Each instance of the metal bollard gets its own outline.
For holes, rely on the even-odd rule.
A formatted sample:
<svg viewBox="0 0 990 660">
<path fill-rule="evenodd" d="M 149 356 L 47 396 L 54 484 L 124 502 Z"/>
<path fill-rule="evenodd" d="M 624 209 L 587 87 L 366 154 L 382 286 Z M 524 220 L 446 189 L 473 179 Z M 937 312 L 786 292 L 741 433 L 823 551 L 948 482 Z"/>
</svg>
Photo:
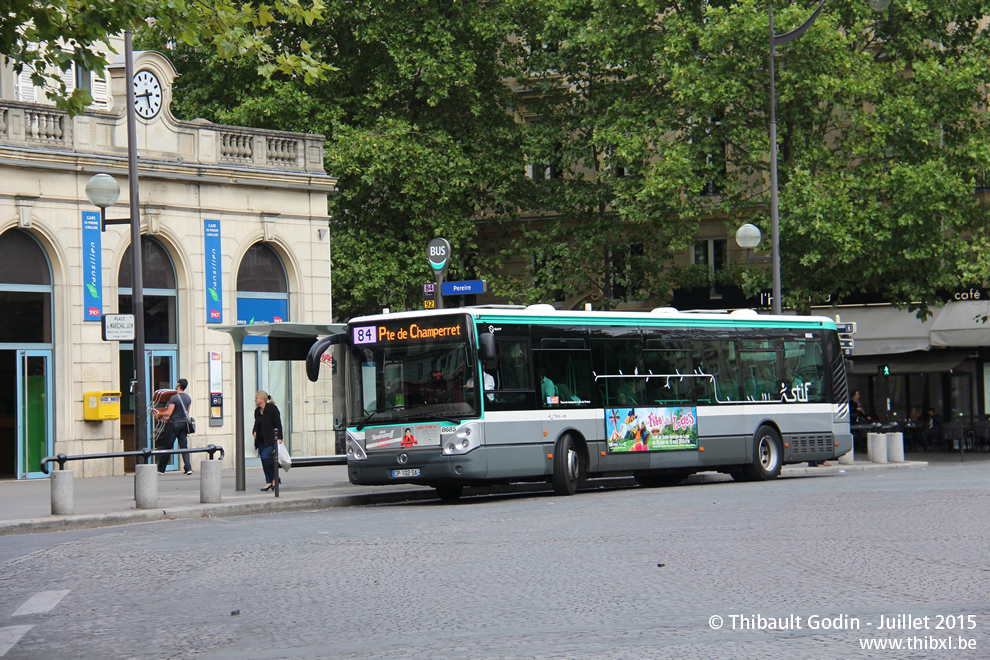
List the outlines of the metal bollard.
<svg viewBox="0 0 990 660">
<path fill-rule="evenodd" d="M 200 462 L 200 474 L 201 478 L 200 489 L 200 498 L 201 503 L 221 503 L 221 480 L 222 462 L 219 460 L 205 460 Z"/>
<path fill-rule="evenodd" d="M 904 457 L 903 432 L 887 433 L 886 450 L 888 462 L 897 463 L 903 463 L 905 459 Z"/>
<path fill-rule="evenodd" d="M 157 508 L 158 504 L 157 471 L 157 465 L 153 463 L 149 464 L 139 464 L 135 465 L 135 494 L 136 508 L 141 509 L 148 509 Z"/>
<path fill-rule="evenodd" d="M 52 515 L 72 515 L 74 512 L 74 483 L 72 470 L 54 470 L 50 476 L 51 486 L 51 511 Z"/>
</svg>

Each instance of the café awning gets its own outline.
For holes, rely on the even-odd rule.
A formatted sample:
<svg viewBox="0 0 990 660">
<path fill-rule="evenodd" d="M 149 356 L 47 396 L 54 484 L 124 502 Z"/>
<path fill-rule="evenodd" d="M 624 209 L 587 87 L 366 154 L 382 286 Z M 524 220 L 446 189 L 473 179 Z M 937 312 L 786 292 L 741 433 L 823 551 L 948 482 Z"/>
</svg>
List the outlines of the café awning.
<svg viewBox="0 0 990 660">
<path fill-rule="evenodd" d="M 933 347 L 969 347 L 990 346 L 990 300 L 980 301 L 952 301 L 939 311 L 931 328 L 930 340 Z"/>
<path fill-rule="evenodd" d="M 840 317 L 842 323 L 856 322 L 857 328 L 854 338 L 853 356 L 896 354 L 917 351 L 927 351 L 931 346 L 930 335 L 934 320 L 931 316 L 924 323 L 918 319 L 915 313 L 888 305 L 835 308 L 829 315 Z"/>
<path fill-rule="evenodd" d="M 887 305 L 871 305 L 855 307 L 839 307 L 827 313 L 831 316 L 838 316 L 843 323 L 855 322 L 857 326 L 852 353 L 853 358 L 909 353 L 937 348 L 957 349 L 990 346 L 990 323 L 983 320 L 990 318 L 990 300 L 974 301 L 951 301 L 943 307 L 931 309 L 932 315 L 925 321 L 918 320 L 917 313 Z"/>
</svg>

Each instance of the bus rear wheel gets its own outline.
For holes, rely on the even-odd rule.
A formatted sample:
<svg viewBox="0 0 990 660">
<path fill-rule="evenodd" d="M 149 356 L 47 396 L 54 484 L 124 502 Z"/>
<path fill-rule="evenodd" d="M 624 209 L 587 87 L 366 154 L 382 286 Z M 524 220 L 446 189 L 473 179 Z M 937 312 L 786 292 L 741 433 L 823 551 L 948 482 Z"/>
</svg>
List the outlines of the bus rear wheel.
<svg viewBox="0 0 990 660">
<path fill-rule="evenodd" d="M 780 437 L 774 429 L 764 425 L 758 430 L 754 440 L 754 451 L 753 462 L 744 468 L 743 473 L 746 479 L 754 481 L 765 481 L 774 479 L 779 476 L 782 465 L 782 453 Z"/>
<path fill-rule="evenodd" d="M 554 492 L 559 495 L 572 495 L 576 493 L 581 468 L 580 455 L 573 439 L 570 435 L 564 435 L 557 441 L 554 452 L 552 482 Z"/>
<path fill-rule="evenodd" d="M 461 497 L 463 490 L 463 486 L 436 486 L 435 489 L 440 500 L 447 502 L 457 501 Z"/>
</svg>

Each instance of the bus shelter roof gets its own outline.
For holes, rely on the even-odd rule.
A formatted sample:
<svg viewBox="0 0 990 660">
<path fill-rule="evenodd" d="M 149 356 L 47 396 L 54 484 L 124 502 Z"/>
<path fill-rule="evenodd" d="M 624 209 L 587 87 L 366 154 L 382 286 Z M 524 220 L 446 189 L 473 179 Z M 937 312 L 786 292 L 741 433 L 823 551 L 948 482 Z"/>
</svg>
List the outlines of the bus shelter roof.
<svg viewBox="0 0 990 660">
<path fill-rule="evenodd" d="M 234 341 L 236 349 L 240 350 L 245 337 L 249 336 L 264 337 L 278 337 L 293 338 L 316 337 L 336 334 L 340 334 L 346 331 L 346 324 L 341 323 L 321 324 L 294 322 L 267 322 L 263 323 L 210 326 L 212 330 L 228 333 Z"/>
</svg>

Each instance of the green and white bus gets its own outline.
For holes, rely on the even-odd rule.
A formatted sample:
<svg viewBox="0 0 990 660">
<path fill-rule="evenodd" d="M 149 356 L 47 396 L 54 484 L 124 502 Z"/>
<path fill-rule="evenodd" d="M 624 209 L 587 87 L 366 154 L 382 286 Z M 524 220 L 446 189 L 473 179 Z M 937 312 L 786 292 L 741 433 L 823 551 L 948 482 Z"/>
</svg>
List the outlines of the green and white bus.
<svg viewBox="0 0 990 660">
<path fill-rule="evenodd" d="M 717 313 L 680 312 L 667 307 L 638 313 L 558 310 L 548 304 L 525 307 L 487 306 L 396 313 L 353 318 L 344 334 L 321 339 L 310 349 L 306 371 L 316 381 L 321 357 L 331 343 L 344 344 L 346 378 L 346 450 L 349 481 L 363 485 L 408 483 L 434 487 L 442 499 L 458 499 L 464 486 L 547 480 L 558 494 L 573 494 L 583 479 L 630 474 L 643 486 L 671 485 L 698 471 L 721 471 L 739 480 L 769 480 L 778 476 L 783 464 L 832 459 L 850 451 L 849 396 L 843 356 L 834 320 L 824 317 L 759 315 L 751 310 Z"/>
</svg>

